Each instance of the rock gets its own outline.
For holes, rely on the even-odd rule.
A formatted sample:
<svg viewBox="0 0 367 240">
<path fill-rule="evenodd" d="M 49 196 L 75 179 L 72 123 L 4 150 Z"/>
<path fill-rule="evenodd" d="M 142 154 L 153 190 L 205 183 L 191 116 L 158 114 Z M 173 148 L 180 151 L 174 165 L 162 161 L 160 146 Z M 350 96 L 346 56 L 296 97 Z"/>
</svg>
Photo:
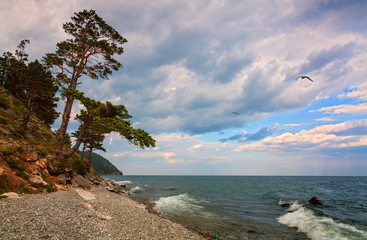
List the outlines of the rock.
<svg viewBox="0 0 367 240">
<path fill-rule="evenodd" d="M 45 186 L 49 185 L 48 184 L 48 183 L 44 181 L 42 177 L 38 175 L 34 175 L 33 177 L 32 175 L 29 179 L 32 183 L 39 184 Z"/>
<path fill-rule="evenodd" d="M 287 208 L 290 207 L 290 204 L 288 203 L 283 203 L 285 204 L 281 204 L 280 206 L 285 208 L 286 206 Z"/>
<path fill-rule="evenodd" d="M 66 185 L 67 183 L 65 174 L 60 175 L 58 178 L 60 178 L 61 182 L 62 185 Z"/>
<path fill-rule="evenodd" d="M 9 193 L 4 193 L 0 195 L 1 196 L 11 198 L 21 198 L 17 193 L 13 192 L 7 192 Z"/>
<path fill-rule="evenodd" d="M 104 220 L 108 220 L 112 219 L 112 217 L 105 215 L 102 215 L 98 216 L 98 219 Z"/>
<path fill-rule="evenodd" d="M 79 196 L 83 198 L 84 200 L 89 201 L 94 200 L 95 198 L 95 196 L 91 193 L 82 189 L 75 189 L 75 190 Z"/>
<path fill-rule="evenodd" d="M 61 185 L 54 183 L 53 186 L 56 191 L 66 191 L 69 190 L 65 187 Z"/>
<path fill-rule="evenodd" d="M 80 175 L 78 175 L 73 178 L 72 178 L 71 182 L 74 188 L 75 187 L 81 187 L 85 189 L 91 189 L 92 183 L 88 181 L 88 180 L 84 178 Z"/>
<path fill-rule="evenodd" d="M 85 177 L 84 175 L 85 179 L 86 179 L 91 182 L 93 182 L 97 179 L 93 174 L 89 173 L 87 173 L 86 175 L 85 173 Z"/>
<path fill-rule="evenodd" d="M 90 203 L 81 203 L 81 206 L 87 210 L 89 210 L 94 206 Z"/>
<path fill-rule="evenodd" d="M 308 201 L 310 204 L 315 205 L 320 205 L 318 206 L 322 205 L 322 203 L 320 199 L 316 196 L 313 197 L 309 200 Z"/>
</svg>

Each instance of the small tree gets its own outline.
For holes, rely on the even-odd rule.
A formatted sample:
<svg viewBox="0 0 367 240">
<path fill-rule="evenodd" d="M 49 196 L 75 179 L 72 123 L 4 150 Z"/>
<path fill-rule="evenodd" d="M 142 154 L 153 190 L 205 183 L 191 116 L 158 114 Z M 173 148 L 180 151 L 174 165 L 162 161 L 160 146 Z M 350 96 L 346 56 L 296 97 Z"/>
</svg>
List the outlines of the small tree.
<svg viewBox="0 0 367 240">
<path fill-rule="evenodd" d="M 23 128 L 26 129 L 32 110 L 33 110 L 43 123 L 47 125 L 51 125 L 55 121 L 58 116 L 58 114 L 55 109 L 57 106 L 56 102 L 60 99 L 54 96 L 58 90 L 58 86 L 55 83 L 50 72 L 47 71 L 45 67 L 36 60 L 36 61 L 29 63 L 26 72 L 26 77 L 20 85 L 22 92 L 21 100 L 26 104 L 27 111 L 24 117 L 23 124 Z"/>
<path fill-rule="evenodd" d="M 94 10 L 85 10 L 74 14 L 76 15 L 71 18 L 72 22 L 65 23 L 63 27 L 66 33 L 70 34 L 72 38 L 58 43 L 57 48 L 55 53 L 46 54 L 44 61 L 52 70 L 56 77 L 59 84 L 64 92 L 65 99 L 65 103 L 56 150 L 60 160 L 64 161 L 69 154 L 65 154 L 63 147 L 64 140 L 67 129 L 74 100 L 74 95 L 64 90 L 76 90 L 82 76 L 88 76 L 94 79 L 101 78 L 106 80 L 113 70 L 117 71 L 122 65 L 112 57 L 116 54 L 119 55 L 123 53 L 123 48 L 117 45 L 127 42 L 117 31 L 106 23 L 102 18 L 98 16 Z"/>
<path fill-rule="evenodd" d="M 4 52 L 0 62 L 1 65 L 0 70 L 1 70 L 0 77 L 0 81 L 1 85 L 9 91 L 13 95 L 18 97 L 23 91 L 19 88 L 20 84 L 25 80 L 27 68 L 26 62 L 28 61 L 27 57 L 29 56 L 25 52 L 25 45 L 30 41 L 26 39 L 21 41 L 17 48 L 14 55 L 10 52 Z"/>
</svg>

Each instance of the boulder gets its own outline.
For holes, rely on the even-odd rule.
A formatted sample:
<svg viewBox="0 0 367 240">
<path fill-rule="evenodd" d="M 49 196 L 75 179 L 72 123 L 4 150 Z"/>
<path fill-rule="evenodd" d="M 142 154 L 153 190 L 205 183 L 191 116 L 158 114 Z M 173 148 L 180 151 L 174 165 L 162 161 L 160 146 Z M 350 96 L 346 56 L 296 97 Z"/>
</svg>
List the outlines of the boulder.
<svg viewBox="0 0 367 240">
<path fill-rule="evenodd" d="M 73 187 L 81 187 L 85 189 L 91 189 L 92 183 L 80 175 L 77 175 L 73 178 L 72 178 L 71 182 Z"/>
<path fill-rule="evenodd" d="M 4 197 L 13 198 L 21 198 L 17 193 L 13 192 L 6 192 L 8 193 L 4 193 L 0 195 L 0 196 Z"/>
<path fill-rule="evenodd" d="M 93 182 L 97 179 L 96 178 L 93 174 L 89 173 L 87 173 L 84 175 L 85 179 L 86 179 L 91 182 Z"/>
<path fill-rule="evenodd" d="M 61 185 L 54 183 L 53 186 L 56 191 L 67 191 L 68 189 L 62 185 Z"/>
<path fill-rule="evenodd" d="M 315 205 L 321 206 L 322 204 L 321 200 L 316 196 L 313 197 L 309 200 L 308 201 L 310 204 Z"/>
<path fill-rule="evenodd" d="M 38 175 L 34 175 L 30 177 L 29 178 L 30 182 L 41 185 L 46 186 L 48 185 L 48 183 L 44 181 L 42 177 Z"/>
</svg>

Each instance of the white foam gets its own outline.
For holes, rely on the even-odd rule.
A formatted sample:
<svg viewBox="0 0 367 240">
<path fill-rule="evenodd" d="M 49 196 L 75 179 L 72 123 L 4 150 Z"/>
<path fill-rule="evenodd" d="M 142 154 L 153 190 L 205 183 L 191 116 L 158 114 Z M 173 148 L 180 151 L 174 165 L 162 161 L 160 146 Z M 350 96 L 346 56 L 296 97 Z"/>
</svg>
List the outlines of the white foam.
<svg viewBox="0 0 367 240">
<path fill-rule="evenodd" d="M 367 231 L 360 230 L 353 226 L 348 225 L 343 223 L 337 222 L 330 218 L 321 216 L 318 216 L 311 210 L 301 206 L 296 210 L 292 212 L 287 213 L 278 218 L 277 221 L 282 224 L 286 225 L 290 227 L 296 227 L 298 231 L 306 233 L 309 238 L 316 240 L 334 240 L 367 239 Z"/>
<path fill-rule="evenodd" d="M 182 194 L 174 196 L 166 197 L 162 197 L 158 200 L 155 203 L 155 209 L 160 212 L 164 213 L 166 212 L 175 213 L 179 212 L 184 213 L 182 212 L 191 213 L 198 213 L 198 211 L 202 210 L 202 206 L 198 205 L 198 201 L 192 198 L 187 194 L 185 193 L 186 194 Z"/>
<path fill-rule="evenodd" d="M 131 193 L 135 193 L 135 192 L 143 190 L 143 189 L 138 186 L 137 186 L 133 188 L 129 191 L 127 192 Z"/>
<path fill-rule="evenodd" d="M 123 185 L 128 185 L 133 183 L 129 180 L 125 180 L 127 181 L 115 181 L 116 184 Z"/>
<path fill-rule="evenodd" d="M 303 206 L 297 202 L 299 201 L 295 201 L 295 202 L 290 205 L 290 206 L 287 210 L 288 212 L 292 212 L 297 210 Z"/>
</svg>

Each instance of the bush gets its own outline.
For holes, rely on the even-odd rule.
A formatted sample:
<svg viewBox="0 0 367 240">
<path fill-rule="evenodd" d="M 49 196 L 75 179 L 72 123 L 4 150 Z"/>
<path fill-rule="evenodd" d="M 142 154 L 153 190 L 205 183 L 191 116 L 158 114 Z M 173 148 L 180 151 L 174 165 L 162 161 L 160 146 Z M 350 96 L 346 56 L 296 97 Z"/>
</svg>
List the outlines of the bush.
<svg viewBox="0 0 367 240">
<path fill-rule="evenodd" d="M 9 107 L 8 103 L 5 98 L 1 97 L 0 100 L 0 107 L 4 109 L 10 108 Z"/>
<path fill-rule="evenodd" d="M 9 184 L 8 179 L 6 175 L 0 175 L 0 194 L 4 192 L 7 192 L 8 190 Z"/>
<path fill-rule="evenodd" d="M 77 159 L 72 162 L 72 168 L 74 172 L 78 174 L 83 176 L 87 173 L 89 172 L 88 164 L 87 162 L 83 160 Z"/>
<path fill-rule="evenodd" d="M 11 169 L 13 170 L 17 170 L 21 171 L 21 172 L 25 170 L 25 166 L 24 162 L 21 161 L 17 159 L 6 159 L 6 161 Z"/>
</svg>

